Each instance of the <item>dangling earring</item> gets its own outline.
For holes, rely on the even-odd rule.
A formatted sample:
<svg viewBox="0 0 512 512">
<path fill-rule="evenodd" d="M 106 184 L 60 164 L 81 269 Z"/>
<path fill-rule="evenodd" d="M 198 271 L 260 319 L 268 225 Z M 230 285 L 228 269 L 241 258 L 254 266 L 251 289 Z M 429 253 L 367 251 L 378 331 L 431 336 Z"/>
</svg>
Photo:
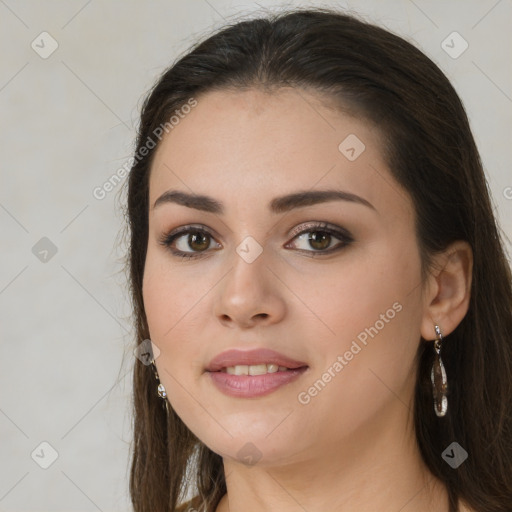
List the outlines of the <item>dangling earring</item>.
<svg viewBox="0 0 512 512">
<path fill-rule="evenodd" d="M 166 391 L 164 386 L 160 383 L 158 386 L 157 391 L 159 397 L 163 399 L 165 399 L 167 396 Z"/>
<path fill-rule="evenodd" d="M 438 417 L 444 417 L 447 411 L 448 405 L 447 395 L 448 385 L 446 371 L 441 358 L 441 346 L 443 339 L 439 325 L 435 325 L 436 338 L 434 341 L 434 347 L 435 353 L 434 360 L 431 372 L 431 379 L 433 388 L 434 410 Z"/>
<path fill-rule="evenodd" d="M 161 382 L 159 382 L 159 376 L 153 359 L 151 362 L 155 376 L 155 377 L 159 383 L 157 389 L 157 393 L 160 398 L 165 399 L 166 399 L 167 395 L 165 388 Z"/>
</svg>

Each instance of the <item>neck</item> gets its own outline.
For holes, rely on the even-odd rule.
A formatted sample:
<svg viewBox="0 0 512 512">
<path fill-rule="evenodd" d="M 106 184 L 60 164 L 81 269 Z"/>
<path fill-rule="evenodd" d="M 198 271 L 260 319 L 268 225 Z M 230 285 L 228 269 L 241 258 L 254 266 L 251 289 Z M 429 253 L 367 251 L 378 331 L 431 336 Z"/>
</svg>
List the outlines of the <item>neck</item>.
<svg viewBox="0 0 512 512">
<path fill-rule="evenodd" d="M 215 512 L 296 512 L 300 511 L 317 512 L 328 510 L 339 512 L 367 511 L 392 512 L 448 512 L 448 501 L 445 486 L 431 474 L 422 461 L 412 426 L 411 411 L 398 399 L 387 404 L 387 411 L 379 416 L 379 421 L 369 422 L 365 428 L 361 427 L 348 438 L 335 443 L 316 440 L 315 454 L 307 453 L 296 454 L 293 461 L 285 464 L 273 464 L 246 466 L 231 459 L 224 458 L 227 491 Z"/>
</svg>

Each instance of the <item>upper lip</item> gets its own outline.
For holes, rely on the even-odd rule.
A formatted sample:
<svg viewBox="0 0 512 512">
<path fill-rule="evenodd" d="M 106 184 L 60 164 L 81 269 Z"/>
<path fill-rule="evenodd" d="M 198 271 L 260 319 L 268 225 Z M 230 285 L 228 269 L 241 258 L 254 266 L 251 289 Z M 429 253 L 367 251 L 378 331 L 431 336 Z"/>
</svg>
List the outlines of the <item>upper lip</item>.
<svg viewBox="0 0 512 512">
<path fill-rule="evenodd" d="M 292 369 L 307 366 L 306 363 L 294 360 L 282 354 L 270 349 L 259 348 L 261 349 L 241 350 L 233 349 L 225 351 L 219 354 L 212 359 L 206 369 L 206 371 L 214 372 L 229 367 L 241 365 L 275 364 Z"/>
</svg>

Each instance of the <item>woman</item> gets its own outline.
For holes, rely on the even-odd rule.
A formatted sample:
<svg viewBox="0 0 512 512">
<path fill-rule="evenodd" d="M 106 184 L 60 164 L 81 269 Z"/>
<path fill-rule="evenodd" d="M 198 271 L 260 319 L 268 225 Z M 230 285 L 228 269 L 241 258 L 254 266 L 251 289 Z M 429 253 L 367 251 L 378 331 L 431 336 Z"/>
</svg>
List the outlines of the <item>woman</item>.
<svg viewBox="0 0 512 512">
<path fill-rule="evenodd" d="M 512 367 L 511 275 L 493 212 L 479 156 L 461 100 L 439 68 L 411 44 L 379 27 L 328 9 L 307 9 L 238 23 L 223 29 L 198 44 L 163 74 L 145 101 L 128 188 L 128 217 L 131 240 L 129 267 L 138 343 L 151 341 L 152 364 L 137 363 L 134 372 L 134 439 L 130 489 L 135 511 L 203 510 L 220 512 L 305 510 L 435 512 L 512 510 Z"/>
</svg>

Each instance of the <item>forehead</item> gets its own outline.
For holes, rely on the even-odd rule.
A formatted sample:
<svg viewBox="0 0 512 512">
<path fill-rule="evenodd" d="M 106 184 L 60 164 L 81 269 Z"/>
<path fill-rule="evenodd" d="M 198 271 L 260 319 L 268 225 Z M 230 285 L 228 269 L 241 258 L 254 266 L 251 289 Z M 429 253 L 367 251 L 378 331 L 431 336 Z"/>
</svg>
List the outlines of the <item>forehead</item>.
<svg viewBox="0 0 512 512">
<path fill-rule="evenodd" d="M 311 92 L 289 88 L 270 93 L 256 89 L 241 91 L 213 91 L 197 97 L 197 105 L 162 139 L 153 161 L 150 179 L 150 201 L 152 205 L 160 194 L 171 188 L 217 196 L 226 205 L 249 201 L 267 201 L 278 191 L 302 190 L 335 186 L 361 195 L 374 204 L 386 199 L 383 180 L 389 183 L 393 181 L 382 155 L 378 129 L 367 122 L 325 105 L 324 98 Z M 396 195 L 398 184 L 394 185 L 387 193 Z"/>
</svg>

